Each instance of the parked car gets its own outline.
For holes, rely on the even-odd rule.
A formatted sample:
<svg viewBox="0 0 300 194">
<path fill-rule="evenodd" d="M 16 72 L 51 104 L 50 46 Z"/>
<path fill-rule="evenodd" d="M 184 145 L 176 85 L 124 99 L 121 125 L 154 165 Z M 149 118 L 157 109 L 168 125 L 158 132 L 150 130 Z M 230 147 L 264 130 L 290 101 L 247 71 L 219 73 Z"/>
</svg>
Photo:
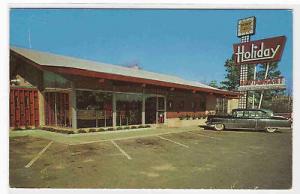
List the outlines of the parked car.
<svg viewBox="0 0 300 194">
<path fill-rule="evenodd" d="M 216 130 L 220 131 L 226 129 L 237 129 L 258 130 L 264 130 L 271 133 L 281 128 L 291 128 L 292 120 L 281 116 L 275 116 L 271 110 L 261 109 L 234 109 L 231 115 L 212 115 L 208 116 L 206 123 L 206 127 L 212 127 Z"/>
</svg>

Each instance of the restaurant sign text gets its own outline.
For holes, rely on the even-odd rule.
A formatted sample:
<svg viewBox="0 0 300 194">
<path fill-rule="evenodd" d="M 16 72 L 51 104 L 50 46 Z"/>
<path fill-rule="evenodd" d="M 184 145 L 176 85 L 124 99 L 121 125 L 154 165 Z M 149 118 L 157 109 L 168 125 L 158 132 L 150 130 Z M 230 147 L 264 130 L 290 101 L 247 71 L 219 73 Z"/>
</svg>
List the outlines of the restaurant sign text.
<svg viewBox="0 0 300 194">
<path fill-rule="evenodd" d="M 246 64 L 255 64 L 280 61 L 283 51 L 286 40 L 286 36 L 278 36 L 280 37 L 275 37 L 271 38 L 248 42 L 236 44 L 233 45 L 234 53 L 234 60 L 237 65 Z"/>
<path fill-rule="evenodd" d="M 285 80 L 283 77 L 278 77 L 278 78 L 259 80 L 246 80 L 240 81 L 240 86 L 238 90 L 240 91 L 257 90 L 263 90 L 276 89 L 278 90 L 285 89 Z"/>
</svg>

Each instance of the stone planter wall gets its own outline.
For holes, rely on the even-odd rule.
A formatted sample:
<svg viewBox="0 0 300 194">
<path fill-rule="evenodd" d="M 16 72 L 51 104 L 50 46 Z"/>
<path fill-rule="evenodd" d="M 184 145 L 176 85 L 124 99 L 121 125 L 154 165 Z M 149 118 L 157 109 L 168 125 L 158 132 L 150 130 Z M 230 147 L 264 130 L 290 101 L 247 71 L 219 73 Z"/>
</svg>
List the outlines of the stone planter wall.
<svg viewBox="0 0 300 194">
<path fill-rule="evenodd" d="M 171 119 L 167 119 L 166 125 L 168 126 L 166 127 L 184 127 L 193 126 L 204 125 L 206 120 L 207 119 L 194 119 L 196 120 L 190 119 L 188 120 L 184 119 L 180 120 L 179 118 L 169 118 Z"/>
</svg>

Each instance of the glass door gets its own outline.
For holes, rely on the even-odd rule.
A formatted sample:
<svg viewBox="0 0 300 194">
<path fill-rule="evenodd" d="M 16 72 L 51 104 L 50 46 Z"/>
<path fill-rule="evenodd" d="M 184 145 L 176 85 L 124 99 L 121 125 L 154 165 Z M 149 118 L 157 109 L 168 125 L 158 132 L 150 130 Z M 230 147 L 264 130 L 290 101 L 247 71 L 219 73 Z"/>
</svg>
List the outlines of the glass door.
<svg viewBox="0 0 300 194">
<path fill-rule="evenodd" d="M 165 98 L 163 97 L 157 97 L 157 123 L 159 123 L 160 124 L 165 122 Z"/>
<path fill-rule="evenodd" d="M 45 123 L 46 125 L 55 126 L 69 127 L 70 126 L 69 113 L 69 97 L 68 93 L 56 92 L 46 92 L 45 95 Z"/>
</svg>

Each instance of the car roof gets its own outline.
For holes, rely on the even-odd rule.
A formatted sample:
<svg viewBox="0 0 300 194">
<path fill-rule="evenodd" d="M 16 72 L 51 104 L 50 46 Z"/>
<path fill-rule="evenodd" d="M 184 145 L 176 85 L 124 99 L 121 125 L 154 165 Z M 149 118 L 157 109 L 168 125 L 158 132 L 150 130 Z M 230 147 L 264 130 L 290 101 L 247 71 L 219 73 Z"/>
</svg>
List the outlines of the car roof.
<svg viewBox="0 0 300 194">
<path fill-rule="evenodd" d="M 246 108 L 247 109 L 243 108 L 237 108 L 239 109 L 234 109 L 231 111 L 260 111 L 269 112 L 272 110 L 264 109 L 260 109 Z"/>
</svg>

